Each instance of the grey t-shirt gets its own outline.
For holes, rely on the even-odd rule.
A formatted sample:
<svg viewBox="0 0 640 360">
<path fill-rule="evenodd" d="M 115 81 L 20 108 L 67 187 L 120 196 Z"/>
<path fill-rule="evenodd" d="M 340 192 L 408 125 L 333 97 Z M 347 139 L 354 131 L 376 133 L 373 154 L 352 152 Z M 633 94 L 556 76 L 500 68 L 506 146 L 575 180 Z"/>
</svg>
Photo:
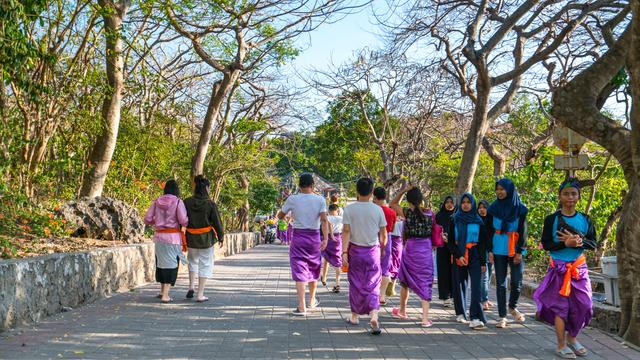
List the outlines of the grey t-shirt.
<svg viewBox="0 0 640 360">
<path fill-rule="evenodd" d="M 382 208 L 371 202 L 362 202 L 358 201 L 349 205 L 344 209 L 343 220 L 343 224 L 350 226 L 350 242 L 360 246 L 371 247 L 377 245 L 379 241 L 378 235 L 381 227 L 385 227 L 387 225 Z"/>
</svg>

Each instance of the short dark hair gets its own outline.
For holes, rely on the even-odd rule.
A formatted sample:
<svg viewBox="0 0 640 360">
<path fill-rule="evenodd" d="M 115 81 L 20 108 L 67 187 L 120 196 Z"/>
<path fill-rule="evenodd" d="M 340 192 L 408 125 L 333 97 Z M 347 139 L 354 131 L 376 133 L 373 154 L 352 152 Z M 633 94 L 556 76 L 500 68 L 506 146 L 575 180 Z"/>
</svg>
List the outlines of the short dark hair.
<svg viewBox="0 0 640 360">
<path fill-rule="evenodd" d="M 376 199 L 381 200 L 386 200 L 387 196 L 387 194 L 386 190 L 382 187 L 377 187 L 373 190 L 373 194 Z"/>
<path fill-rule="evenodd" d="M 359 195 L 363 196 L 367 196 L 370 195 L 373 190 L 374 184 L 373 180 L 370 178 L 361 178 L 357 181 L 356 185 L 356 189 Z"/>
<path fill-rule="evenodd" d="M 334 204 L 330 204 L 328 208 L 329 212 L 336 211 L 339 209 L 338 205 Z"/>
<path fill-rule="evenodd" d="M 180 197 L 180 192 L 178 184 L 176 180 L 172 179 L 165 181 L 164 190 L 164 195 L 169 194 L 173 195 L 177 197 Z"/>
<path fill-rule="evenodd" d="M 306 188 L 314 185 L 314 180 L 312 174 L 308 173 L 304 173 L 299 176 L 299 187 L 302 188 Z"/>
</svg>

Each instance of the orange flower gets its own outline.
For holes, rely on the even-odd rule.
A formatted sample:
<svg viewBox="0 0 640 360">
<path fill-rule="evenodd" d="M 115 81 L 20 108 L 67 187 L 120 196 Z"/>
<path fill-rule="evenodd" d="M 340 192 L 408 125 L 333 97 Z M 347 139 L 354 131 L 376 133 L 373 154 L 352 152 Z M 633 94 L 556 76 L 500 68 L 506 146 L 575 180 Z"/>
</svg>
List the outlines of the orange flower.
<svg viewBox="0 0 640 360">
<path fill-rule="evenodd" d="M 54 217 L 55 216 L 51 213 L 48 214 L 49 219 L 53 219 Z"/>
<path fill-rule="evenodd" d="M 163 189 L 165 188 L 166 184 L 164 181 L 160 183 L 160 188 Z"/>
</svg>

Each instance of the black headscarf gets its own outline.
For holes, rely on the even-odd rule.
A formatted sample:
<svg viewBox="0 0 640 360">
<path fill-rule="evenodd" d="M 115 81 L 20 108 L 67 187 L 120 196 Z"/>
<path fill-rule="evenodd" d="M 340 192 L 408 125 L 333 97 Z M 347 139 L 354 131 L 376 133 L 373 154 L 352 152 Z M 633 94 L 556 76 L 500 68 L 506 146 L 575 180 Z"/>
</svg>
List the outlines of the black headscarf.
<svg viewBox="0 0 640 360">
<path fill-rule="evenodd" d="M 444 231 L 447 232 L 449 228 L 452 216 L 455 212 L 455 198 L 451 195 L 449 195 L 444 198 L 439 211 L 436 215 L 436 223 L 443 227 Z M 450 198 L 454 204 L 454 210 L 448 210 L 445 208 L 445 204 Z"/>
</svg>

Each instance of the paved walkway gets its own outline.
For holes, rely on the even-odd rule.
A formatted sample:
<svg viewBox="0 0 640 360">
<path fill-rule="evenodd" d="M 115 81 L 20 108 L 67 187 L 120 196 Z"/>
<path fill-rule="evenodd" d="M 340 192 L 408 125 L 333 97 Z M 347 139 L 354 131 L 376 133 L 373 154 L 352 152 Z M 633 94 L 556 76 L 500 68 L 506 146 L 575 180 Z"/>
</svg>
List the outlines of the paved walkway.
<svg viewBox="0 0 640 360">
<path fill-rule="evenodd" d="M 513 324 L 507 329 L 497 329 L 492 325 L 484 331 L 475 331 L 453 321 L 453 309 L 444 309 L 437 300 L 432 308 L 433 328 L 419 328 L 419 303 L 414 295 L 410 300 L 412 321 L 399 321 L 390 316 L 391 306 L 383 310 L 381 319 L 384 330 L 382 337 L 369 336 L 364 326 L 347 326 L 344 321 L 349 313 L 347 293 L 335 294 L 324 288 L 318 290 L 322 308 L 312 312 L 305 318 L 293 318 L 288 313 L 295 305 L 295 288 L 290 278 L 286 246 L 265 245 L 215 263 L 215 280 L 209 284 L 208 294 L 212 300 L 202 304 L 183 300 L 186 289 L 186 279 L 182 276 L 172 294 L 179 300 L 169 305 L 159 304 L 156 298 L 157 285 L 148 285 L 47 319 L 31 327 L 22 328 L 0 335 L 0 359 L 65 358 L 110 359 L 186 359 L 288 358 L 303 359 L 508 359 L 550 359 L 554 357 L 554 333 L 552 328 L 530 319 L 535 309 L 529 301 L 520 307 L 529 317 L 525 324 Z M 640 359 L 640 353 L 621 345 L 618 340 L 597 330 L 587 329 L 580 340 L 591 352 L 587 359 Z M 497 314 L 491 310 L 488 317 L 495 321 Z M 397 303 L 398 298 L 391 298 L 390 303 Z"/>
</svg>

